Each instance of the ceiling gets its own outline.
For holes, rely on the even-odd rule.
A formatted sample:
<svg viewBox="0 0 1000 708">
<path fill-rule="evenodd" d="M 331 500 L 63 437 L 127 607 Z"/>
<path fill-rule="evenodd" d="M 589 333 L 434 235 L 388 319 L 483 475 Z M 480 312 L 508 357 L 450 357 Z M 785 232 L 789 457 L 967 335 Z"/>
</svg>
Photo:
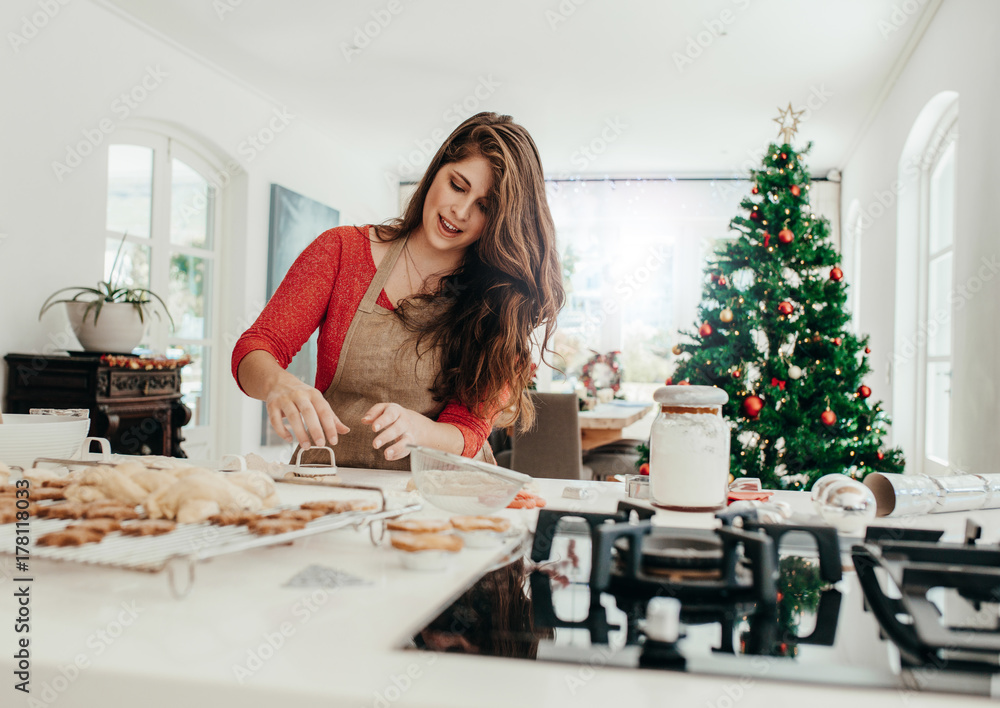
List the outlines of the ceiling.
<svg viewBox="0 0 1000 708">
<path fill-rule="evenodd" d="M 507 0 L 503 3 L 465 0 L 290 0 L 286 2 L 98 0 L 254 88 L 331 135 L 367 146 L 373 160 L 404 179 L 418 175 L 441 139 L 468 113 L 486 109 L 510 114 L 529 129 L 540 148 L 547 176 L 732 176 L 757 163 L 756 153 L 777 136 L 777 106 L 812 107 L 795 141 L 816 141 L 809 163 L 815 177 L 843 165 L 923 22 L 919 16 L 892 15 L 899 0 L 632 0 Z"/>
</svg>

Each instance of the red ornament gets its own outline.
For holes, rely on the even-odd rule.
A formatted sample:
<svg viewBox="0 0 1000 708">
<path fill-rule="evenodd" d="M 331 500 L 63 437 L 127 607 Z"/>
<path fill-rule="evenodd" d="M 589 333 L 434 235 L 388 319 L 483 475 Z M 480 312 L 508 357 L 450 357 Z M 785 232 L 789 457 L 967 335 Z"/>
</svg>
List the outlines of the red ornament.
<svg viewBox="0 0 1000 708">
<path fill-rule="evenodd" d="M 763 244 L 765 248 L 769 246 L 769 242 L 771 237 L 770 233 L 765 232 Z"/>
<path fill-rule="evenodd" d="M 673 383 L 672 377 L 668 377 L 665 381 L 665 385 L 669 386 L 674 384 Z"/>
<path fill-rule="evenodd" d="M 683 385 L 688 386 L 686 385 L 691 385 L 689 381 L 687 380 L 685 380 L 681 382 L 677 385 Z"/>
<path fill-rule="evenodd" d="M 836 423 L 837 419 L 835 413 L 831 410 L 827 409 L 820 416 L 822 423 L 828 426 L 832 426 Z"/>
<path fill-rule="evenodd" d="M 831 269 L 829 277 L 832 281 L 838 282 L 842 280 L 844 276 L 843 271 L 839 267 L 835 267 Z"/>
<path fill-rule="evenodd" d="M 861 385 L 857 391 L 859 397 L 863 399 L 868 398 L 871 394 L 871 389 L 865 385 Z"/>
<path fill-rule="evenodd" d="M 754 186 L 751 191 L 755 195 L 759 193 L 759 188 L 756 186 Z"/>
<path fill-rule="evenodd" d="M 794 237 L 794 235 L 792 231 L 786 228 L 785 228 L 780 231 L 778 235 L 778 239 L 781 243 L 786 244 L 791 243 Z"/>
<path fill-rule="evenodd" d="M 705 322 L 701 326 L 699 330 L 699 334 L 703 337 L 707 338 L 712 334 L 713 330 L 709 323 Z"/>
<path fill-rule="evenodd" d="M 787 153 L 783 152 L 781 153 L 780 154 L 782 160 L 787 159 Z"/>
<path fill-rule="evenodd" d="M 791 193 L 795 196 L 797 197 L 801 195 L 801 190 L 799 186 L 797 185 L 792 185 L 790 189 Z"/>
<path fill-rule="evenodd" d="M 757 220 L 761 219 L 761 215 L 759 211 L 755 209 L 751 212 L 750 217 L 752 219 L 757 219 Z"/>
<path fill-rule="evenodd" d="M 882 459 L 883 461 L 885 456 L 884 453 L 882 451 L 878 451 L 877 454 L 877 459 L 881 461 Z"/>
<path fill-rule="evenodd" d="M 717 281 L 719 286 L 723 286 L 723 287 L 727 285 L 727 281 L 725 277 L 726 276 L 719 276 Z"/>
<path fill-rule="evenodd" d="M 639 470 L 639 474 L 644 476 L 649 475 L 649 463 L 644 463 L 640 466 Z"/>
<path fill-rule="evenodd" d="M 742 407 L 745 414 L 750 418 L 756 418 L 762 409 L 764 404 L 762 399 L 754 394 L 744 399 Z"/>
<path fill-rule="evenodd" d="M 739 379 L 741 376 L 741 372 L 740 370 L 736 370 L 732 372 L 732 377 L 735 379 Z"/>
<path fill-rule="evenodd" d="M 836 337 L 832 340 L 835 345 L 840 346 L 842 342 L 841 338 L 840 337 Z"/>
<path fill-rule="evenodd" d="M 784 301 L 779 304 L 778 309 L 779 313 L 786 316 L 791 314 L 794 309 L 792 305 L 788 301 Z"/>
<path fill-rule="evenodd" d="M 866 346 L 864 350 L 864 351 L 866 354 L 870 354 L 871 352 L 870 348 Z"/>
<path fill-rule="evenodd" d="M 773 377 L 771 381 L 771 386 L 777 386 L 780 390 L 785 391 L 786 382 Z"/>
</svg>

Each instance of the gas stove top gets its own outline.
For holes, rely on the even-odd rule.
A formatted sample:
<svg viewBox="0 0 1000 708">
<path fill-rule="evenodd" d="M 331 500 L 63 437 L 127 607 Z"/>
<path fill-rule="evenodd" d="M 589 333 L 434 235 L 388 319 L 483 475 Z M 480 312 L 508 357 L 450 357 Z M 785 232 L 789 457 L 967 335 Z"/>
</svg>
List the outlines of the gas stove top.
<svg viewBox="0 0 1000 708">
<path fill-rule="evenodd" d="M 488 573 L 412 639 L 415 648 L 637 670 L 685 672 L 733 677 L 735 683 L 757 679 L 987 695 L 1000 691 L 1000 547 L 977 545 L 978 530 L 971 524 L 964 544 L 941 544 L 940 532 L 870 527 L 865 541 L 843 550 L 835 531 L 828 527 L 759 523 L 752 513 L 719 515 L 723 525 L 712 531 L 653 526 L 650 510 L 623 502 L 614 515 L 541 510 L 530 555 Z"/>
</svg>

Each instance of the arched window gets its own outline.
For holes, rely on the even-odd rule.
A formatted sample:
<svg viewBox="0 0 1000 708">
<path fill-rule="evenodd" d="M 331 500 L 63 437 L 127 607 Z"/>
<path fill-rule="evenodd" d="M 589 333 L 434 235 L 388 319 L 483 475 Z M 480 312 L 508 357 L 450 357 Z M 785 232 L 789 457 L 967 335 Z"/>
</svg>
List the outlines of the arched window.
<svg viewBox="0 0 1000 708">
<path fill-rule="evenodd" d="M 124 236 L 125 241 L 115 276 L 120 283 L 149 288 L 167 302 L 176 326 L 172 332 L 166 319 L 154 318 L 142 347 L 158 354 L 189 355 L 192 362 L 181 370 L 183 401 L 192 411 L 192 420 L 184 430 L 184 448 L 189 456 L 211 456 L 214 452 L 210 434 L 218 377 L 223 373 L 217 363 L 226 357 L 220 355 L 217 285 L 221 245 L 221 213 L 218 175 L 225 173 L 211 154 L 175 137 L 177 130 L 117 130 L 108 146 L 108 167 L 105 278 L 111 277 L 111 266 Z"/>
<path fill-rule="evenodd" d="M 897 440 L 905 447 L 912 471 L 930 474 L 948 474 L 950 464 L 949 445 L 951 434 L 952 321 L 953 317 L 952 291 L 953 255 L 955 242 L 956 156 L 958 136 L 958 93 L 944 92 L 934 97 L 922 111 L 909 135 L 900 163 L 900 194 L 897 239 L 896 330 L 894 366 L 894 414 L 898 431 Z"/>
</svg>

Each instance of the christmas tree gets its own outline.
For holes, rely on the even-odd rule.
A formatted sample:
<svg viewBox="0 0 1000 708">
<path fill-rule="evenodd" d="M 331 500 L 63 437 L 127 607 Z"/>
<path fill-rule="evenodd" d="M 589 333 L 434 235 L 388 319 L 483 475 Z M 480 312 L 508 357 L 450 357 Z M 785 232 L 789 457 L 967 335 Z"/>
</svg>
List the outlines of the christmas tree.
<svg viewBox="0 0 1000 708">
<path fill-rule="evenodd" d="M 811 142 L 800 155 L 789 143 L 791 131 L 785 130 L 785 143 L 771 144 L 760 169 L 751 171 L 752 193 L 740 202 L 746 214 L 735 217 L 729 226 L 742 234 L 718 250 L 706 273 L 697 332 L 683 333 L 693 341 L 675 346 L 675 354 L 684 355 L 668 383 L 711 385 L 724 389 L 730 397 L 722 413 L 732 424 L 731 474 L 759 478 L 765 488 L 809 489 L 816 480 L 829 473 L 845 473 L 861 480 L 869 471 L 902 472 L 903 458 L 900 449 L 882 449 L 888 419 L 862 379 L 869 373 L 867 336 L 858 337 L 845 329 L 851 317 L 845 309 L 847 290 L 837 253 L 829 238 L 829 221 L 814 214 L 809 207 L 810 176 L 801 158 L 811 147 Z"/>
</svg>

